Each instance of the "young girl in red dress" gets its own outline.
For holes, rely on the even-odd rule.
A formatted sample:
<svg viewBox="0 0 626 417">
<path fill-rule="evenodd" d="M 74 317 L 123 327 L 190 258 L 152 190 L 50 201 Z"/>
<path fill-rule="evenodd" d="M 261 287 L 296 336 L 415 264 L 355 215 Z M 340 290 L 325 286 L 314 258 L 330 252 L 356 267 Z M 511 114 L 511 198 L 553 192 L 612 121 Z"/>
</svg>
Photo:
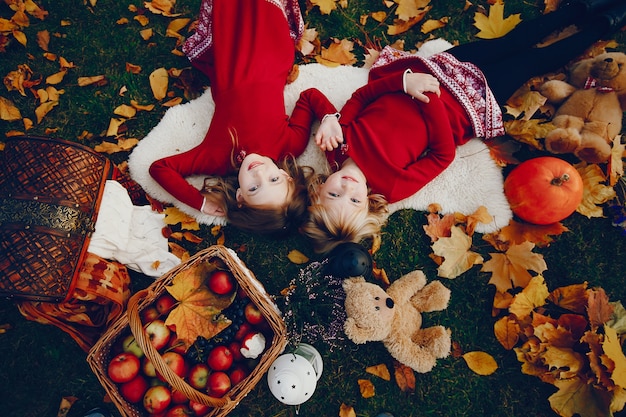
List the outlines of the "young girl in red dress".
<svg viewBox="0 0 626 417">
<path fill-rule="evenodd" d="M 311 202 L 310 217 L 303 227 L 303 232 L 312 238 L 317 250 L 324 253 L 343 241 L 358 242 L 379 232 L 387 217 L 387 202 L 396 202 L 414 194 L 438 175 L 454 160 L 456 147 L 475 137 L 491 138 L 504 134 L 501 112 L 497 102 L 503 103 L 525 82 L 533 76 L 556 70 L 581 54 L 597 40 L 626 24 L 626 3 L 621 0 L 573 0 L 556 11 L 522 23 L 503 38 L 474 42 L 455 47 L 425 59 L 386 47 L 370 71 L 368 83 L 353 94 L 341 111 L 341 116 L 332 124 L 341 125 L 343 136 L 325 130 L 330 124 L 322 126 L 316 138 L 321 149 L 327 152 L 327 158 L 338 170 L 328 177 L 320 175 L 310 186 Z M 575 23 L 582 24 L 578 33 L 547 47 L 534 46 L 553 31 Z"/>
<path fill-rule="evenodd" d="M 188 151 L 158 160 L 151 165 L 149 173 L 162 187 L 178 200 L 206 214 L 226 217 L 229 222 L 237 227 L 260 232 L 286 231 L 307 213 L 308 197 L 304 182 L 305 172 L 295 164 L 294 158 L 303 152 L 308 142 L 312 122 L 336 111 L 333 105 L 316 88 L 302 92 L 290 118 L 285 113 L 284 88 L 295 58 L 295 43 L 302 33 L 304 27 L 297 0 L 202 0 L 196 32 L 185 42 L 183 49 L 193 65 L 209 77 L 215 111 L 204 140 L 196 147 Z M 236 179 L 210 178 L 201 192 L 184 179 L 193 175 L 227 176 L 236 174 Z"/>
</svg>

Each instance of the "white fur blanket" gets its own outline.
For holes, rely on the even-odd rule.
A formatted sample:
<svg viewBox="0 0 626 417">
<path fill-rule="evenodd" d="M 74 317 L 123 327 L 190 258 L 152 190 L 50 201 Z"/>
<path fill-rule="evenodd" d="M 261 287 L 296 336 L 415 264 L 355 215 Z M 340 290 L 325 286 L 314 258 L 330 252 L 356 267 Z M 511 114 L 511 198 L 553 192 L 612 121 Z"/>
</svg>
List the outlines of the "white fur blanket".
<svg viewBox="0 0 626 417">
<path fill-rule="evenodd" d="M 405 209 L 426 210 L 430 203 L 439 203 L 443 213 L 458 212 L 471 215 L 479 206 L 485 206 L 494 219 L 490 224 L 478 224 L 475 230 L 480 233 L 493 232 L 507 225 L 512 217 L 512 212 L 503 191 L 503 179 L 501 170 L 490 157 L 488 147 L 480 139 L 473 139 L 466 144 L 457 148 L 457 154 L 451 165 L 431 182 L 411 197 L 390 205 L 390 212 Z M 225 224 L 224 219 L 204 214 L 176 200 L 151 178 L 148 171 L 151 163 L 160 158 L 189 150 L 201 142 L 207 130 L 214 111 L 214 105 L 209 89 L 197 99 L 168 109 L 163 118 L 135 148 L 129 158 L 129 167 L 132 178 L 140 184 L 148 194 L 157 200 L 175 205 L 184 212 L 196 218 L 198 222 L 206 224 Z M 299 77 L 285 88 L 286 113 L 290 114 L 301 91 L 314 86 L 322 91 L 339 110 L 355 90 L 367 82 L 368 69 L 349 66 L 329 67 L 318 64 L 301 65 Z M 312 166 L 317 171 L 323 172 L 329 169 L 323 154 L 311 140 L 305 151 L 297 160 L 302 164 Z M 425 44 L 417 54 L 424 56 L 447 49 L 451 44 L 442 40 L 435 40 Z M 198 188 L 202 188 L 204 176 L 194 176 L 187 180 Z"/>
</svg>

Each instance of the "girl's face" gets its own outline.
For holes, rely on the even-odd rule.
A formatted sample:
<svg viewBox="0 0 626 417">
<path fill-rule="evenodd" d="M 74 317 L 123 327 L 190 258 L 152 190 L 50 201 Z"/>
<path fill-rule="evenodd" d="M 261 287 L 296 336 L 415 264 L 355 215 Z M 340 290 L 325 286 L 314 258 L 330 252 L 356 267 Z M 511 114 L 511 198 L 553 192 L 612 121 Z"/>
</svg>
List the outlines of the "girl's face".
<svg viewBox="0 0 626 417">
<path fill-rule="evenodd" d="M 347 218 L 356 212 L 368 209 L 368 192 L 366 178 L 360 169 L 350 159 L 343 164 L 342 168 L 329 176 L 324 183 L 319 186 L 319 202 L 329 210 L 334 212 L 341 218 Z"/>
<path fill-rule="evenodd" d="M 244 159 L 239 170 L 238 176 L 239 186 L 237 190 L 237 201 L 251 207 L 280 207 L 284 206 L 291 193 L 291 179 L 288 174 L 277 166 L 271 158 L 255 154 L 249 154 Z"/>
</svg>

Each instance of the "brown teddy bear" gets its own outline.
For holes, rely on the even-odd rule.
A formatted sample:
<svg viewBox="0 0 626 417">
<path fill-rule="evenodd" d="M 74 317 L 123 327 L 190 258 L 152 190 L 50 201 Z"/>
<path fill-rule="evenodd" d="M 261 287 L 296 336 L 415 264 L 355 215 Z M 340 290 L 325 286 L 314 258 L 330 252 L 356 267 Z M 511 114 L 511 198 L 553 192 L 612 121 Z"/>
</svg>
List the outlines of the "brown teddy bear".
<svg viewBox="0 0 626 417">
<path fill-rule="evenodd" d="M 545 138 L 546 149 L 554 153 L 574 153 L 579 159 L 591 163 L 604 163 L 610 158 L 612 141 L 621 131 L 623 113 L 626 109 L 626 54 L 619 52 L 607 52 L 592 58 L 582 60 L 574 64 L 569 72 L 569 82 L 554 80 L 548 81 L 541 86 L 539 91 L 551 102 L 557 104 L 561 103 L 552 121 L 555 127 Z"/>
<path fill-rule="evenodd" d="M 413 271 L 393 282 L 386 291 L 376 284 L 368 282 L 362 277 L 349 278 L 343 281 L 343 287 L 346 293 L 345 306 L 347 318 L 343 327 L 347 337 L 355 343 L 360 344 L 370 341 L 382 341 L 387 350 L 396 360 L 420 373 L 430 372 L 435 365 L 437 358 L 444 358 L 449 355 L 451 347 L 450 331 L 440 325 L 422 329 L 422 312 L 438 311 L 447 308 L 450 297 L 450 291 L 444 285 L 437 281 L 427 284 L 425 275 L 420 271 Z"/>
</svg>

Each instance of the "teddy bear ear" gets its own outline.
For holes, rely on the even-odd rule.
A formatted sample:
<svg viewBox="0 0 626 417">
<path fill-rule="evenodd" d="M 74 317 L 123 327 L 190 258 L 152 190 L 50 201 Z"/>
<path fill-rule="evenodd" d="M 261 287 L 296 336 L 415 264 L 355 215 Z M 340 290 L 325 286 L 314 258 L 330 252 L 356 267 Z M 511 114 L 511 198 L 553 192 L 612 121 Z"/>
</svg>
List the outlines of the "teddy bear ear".
<svg viewBox="0 0 626 417">
<path fill-rule="evenodd" d="M 354 277 L 352 278 L 344 279 L 342 283 L 342 286 L 344 290 L 348 290 L 350 288 L 355 284 L 365 282 L 365 279 L 362 277 Z"/>
</svg>

